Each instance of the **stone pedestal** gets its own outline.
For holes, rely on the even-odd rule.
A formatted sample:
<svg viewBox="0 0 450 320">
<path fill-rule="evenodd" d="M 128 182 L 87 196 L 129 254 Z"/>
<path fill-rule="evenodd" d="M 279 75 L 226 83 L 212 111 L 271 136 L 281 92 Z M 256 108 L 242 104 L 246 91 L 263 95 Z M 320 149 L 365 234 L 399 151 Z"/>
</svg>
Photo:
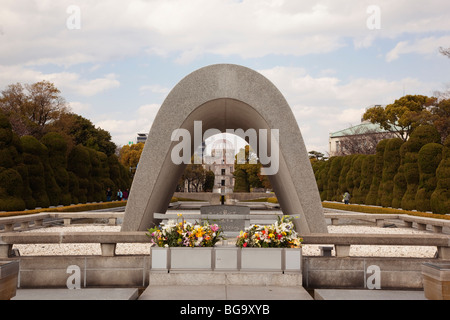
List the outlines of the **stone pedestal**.
<svg viewBox="0 0 450 320">
<path fill-rule="evenodd" d="M 241 248 L 234 246 L 216 246 L 218 247 L 200 248 L 189 248 L 179 247 L 169 248 L 151 247 L 151 271 L 163 272 L 210 271 L 215 271 L 222 272 L 226 271 L 235 272 L 291 272 L 301 274 L 301 258 L 302 260 L 301 248 Z"/>
<path fill-rule="evenodd" d="M 422 271 L 424 291 L 426 298 L 432 300 L 450 300 L 450 263 L 444 264 L 431 264 L 427 263 L 422 265 Z"/>
<path fill-rule="evenodd" d="M 202 206 L 200 209 L 202 215 L 216 215 L 229 215 L 226 220 L 220 220 L 220 222 L 217 222 L 222 228 L 225 233 L 235 232 L 239 232 L 249 226 L 249 219 L 232 219 L 233 215 L 250 215 L 250 208 L 247 206 L 225 205 L 211 205 L 209 206 Z M 212 223 L 215 221 L 209 221 Z"/>
<path fill-rule="evenodd" d="M 19 266 L 19 261 L 0 261 L 0 300 L 9 300 L 16 295 L 17 282 L 18 278 Z"/>
</svg>

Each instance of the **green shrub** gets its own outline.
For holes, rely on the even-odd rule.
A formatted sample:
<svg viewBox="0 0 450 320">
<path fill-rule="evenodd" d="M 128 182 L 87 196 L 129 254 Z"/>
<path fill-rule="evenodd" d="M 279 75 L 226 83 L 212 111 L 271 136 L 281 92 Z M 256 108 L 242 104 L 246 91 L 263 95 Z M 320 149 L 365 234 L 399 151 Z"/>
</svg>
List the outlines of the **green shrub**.
<svg viewBox="0 0 450 320">
<path fill-rule="evenodd" d="M 47 147 L 49 163 L 53 171 L 55 181 L 60 190 L 59 195 L 56 195 L 52 198 L 49 191 L 50 203 L 57 203 L 53 205 L 70 205 L 72 201 L 71 193 L 69 191 L 69 175 L 67 171 L 67 153 L 68 145 L 66 139 L 58 133 L 54 132 L 50 132 L 43 136 L 41 142 Z M 56 189 L 54 185 L 52 189 Z"/>
<path fill-rule="evenodd" d="M 347 191 L 351 191 L 349 184 L 348 186 L 349 179 L 347 179 L 347 175 L 351 168 L 355 155 L 348 155 L 342 157 L 342 167 L 340 171 L 338 183 L 337 193 L 336 195 L 338 198 L 334 200 L 342 199 L 342 195 Z"/>
<path fill-rule="evenodd" d="M 361 165 L 361 180 L 359 190 L 359 197 L 360 199 L 358 203 L 364 204 L 366 200 L 366 198 L 370 190 L 371 185 L 373 178 L 373 174 L 375 162 L 375 155 L 366 155 L 365 157 L 364 155 Z"/>
<path fill-rule="evenodd" d="M 342 168 L 344 157 L 332 157 L 328 160 L 330 163 L 330 168 L 328 174 L 327 195 L 326 199 L 334 201 L 341 201 L 341 195 L 339 189 L 339 179 Z"/>
<path fill-rule="evenodd" d="M 404 141 L 398 138 L 394 138 L 387 140 L 383 157 L 383 166 L 381 183 L 379 191 L 380 204 L 384 207 L 391 207 L 392 205 L 394 184 L 394 177 L 398 170 L 401 160 L 400 152 L 400 148 Z"/>
<path fill-rule="evenodd" d="M 401 207 L 406 210 L 412 210 L 416 209 L 416 196 L 419 185 L 420 175 L 418 161 L 418 153 L 423 146 L 429 143 L 440 143 L 440 135 L 436 129 L 436 128 L 430 125 L 423 125 L 416 128 L 411 135 L 409 140 L 402 145 L 401 153 L 403 160 L 403 170 L 405 177 L 407 187 L 401 202 Z"/>
<path fill-rule="evenodd" d="M 376 151 L 375 160 L 373 172 L 373 176 L 370 188 L 365 200 L 365 204 L 375 205 L 379 205 L 379 200 L 378 193 L 382 175 L 384 160 L 384 151 L 386 146 L 387 140 L 382 140 L 377 144 Z"/>
<path fill-rule="evenodd" d="M 347 186 L 352 198 L 353 203 L 364 203 L 365 193 L 364 196 L 361 192 L 360 187 L 362 179 L 361 173 L 363 160 L 365 159 L 366 155 L 356 155 L 353 159 L 351 167 L 347 174 Z"/>
<path fill-rule="evenodd" d="M 446 214 L 450 213 L 450 136 L 448 136 L 444 142 L 444 147 L 442 151 L 442 159 L 436 171 L 436 183 L 437 185 L 435 190 L 432 194 L 430 199 L 430 203 L 431 209 L 433 213 L 442 214 Z"/>
<path fill-rule="evenodd" d="M 328 175 L 331 164 L 331 160 L 325 162 L 319 173 L 319 180 L 318 184 L 320 195 L 322 201 L 327 200 L 329 199 L 327 198 L 328 192 Z"/>
<path fill-rule="evenodd" d="M 29 185 L 32 192 L 32 196 L 35 201 L 37 207 L 45 208 L 49 206 L 50 202 L 47 192 L 46 187 L 46 183 L 44 165 L 42 161 L 41 156 L 47 152 L 46 147 L 42 144 L 35 138 L 31 136 L 22 136 L 21 140 L 23 148 L 23 157 L 24 163 L 27 167 L 28 173 Z"/>
<path fill-rule="evenodd" d="M 91 169 L 91 164 L 89 152 L 88 148 L 81 145 L 78 145 L 72 149 L 68 156 L 68 171 L 73 172 L 77 179 L 78 184 L 78 188 L 74 188 L 74 185 L 72 185 L 72 191 L 71 195 L 74 203 L 76 198 L 79 203 L 87 203 L 87 196 L 89 188 L 89 177 Z M 71 182 L 72 184 L 76 183 L 72 176 Z"/>
<path fill-rule="evenodd" d="M 430 143 L 423 146 L 420 150 L 418 156 L 418 161 L 420 177 L 419 186 L 417 191 L 415 200 L 416 206 L 416 210 L 423 211 L 430 211 L 431 209 L 430 199 L 432 194 L 436 188 L 437 184 L 436 171 L 441 161 L 442 157 L 442 152 L 443 146 L 440 144 L 434 143 Z"/>
<path fill-rule="evenodd" d="M 23 192 L 23 183 L 21 175 L 17 171 L 13 169 L 8 169 L 0 167 L 0 210 L 3 211 L 24 210 L 26 206 L 21 196 Z"/>
<path fill-rule="evenodd" d="M 394 185 L 393 192 L 392 207 L 395 208 L 401 208 L 401 205 L 402 199 L 406 191 L 407 187 L 407 185 L 404 170 L 404 166 L 400 164 L 398 171 L 394 177 Z"/>
</svg>

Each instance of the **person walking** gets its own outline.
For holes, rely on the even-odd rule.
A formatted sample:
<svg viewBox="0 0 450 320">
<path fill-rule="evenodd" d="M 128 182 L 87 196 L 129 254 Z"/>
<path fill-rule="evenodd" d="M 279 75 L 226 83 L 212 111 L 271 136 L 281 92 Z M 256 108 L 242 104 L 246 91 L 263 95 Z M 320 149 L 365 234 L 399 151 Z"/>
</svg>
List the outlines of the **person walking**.
<svg viewBox="0 0 450 320">
<path fill-rule="evenodd" d="M 347 191 L 346 191 L 343 196 L 343 200 L 345 204 L 349 204 L 350 196 L 349 192 Z"/>
<path fill-rule="evenodd" d="M 129 191 L 127 188 L 123 193 L 123 200 L 126 200 L 124 201 L 128 200 L 128 197 Z"/>
<path fill-rule="evenodd" d="M 117 195 L 118 202 L 119 201 L 121 201 L 123 197 L 123 193 L 122 193 L 121 189 L 119 189 Z"/>
<path fill-rule="evenodd" d="M 106 197 L 107 197 L 107 201 L 110 202 L 112 197 L 112 192 L 110 188 L 107 188 Z"/>
</svg>

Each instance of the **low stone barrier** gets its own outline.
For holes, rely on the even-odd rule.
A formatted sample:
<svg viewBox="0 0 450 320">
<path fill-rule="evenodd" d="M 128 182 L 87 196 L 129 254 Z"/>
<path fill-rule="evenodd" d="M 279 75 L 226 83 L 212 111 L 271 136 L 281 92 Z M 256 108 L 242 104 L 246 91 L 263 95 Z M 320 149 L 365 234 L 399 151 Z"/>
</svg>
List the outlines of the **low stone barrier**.
<svg viewBox="0 0 450 320">
<path fill-rule="evenodd" d="M 108 219 L 108 225 L 116 225 L 119 218 L 123 218 L 124 212 L 97 212 L 87 211 L 85 212 L 62 212 L 64 213 L 51 212 L 39 213 L 8 217 L 0 217 L 0 226 L 3 226 L 3 232 L 18 231 L 28 230 L 30 228 L 42 227 L 45 219 L 63 219 L 65 225 L 70 225 L 73 219 Z M 15 227 L 18 223 L 19 227 Z M 2 232 L 1 227 L 0 232 Z"/>
<path fill-rule="evenodd" d="M 337 225 L 340 219 L 362 220 L 371 221 L 375 221 L 378 227 L 382 227 L 386 219 L 387 220 L 393 220 L 398 219 L 404 222 L 406 227 L 414 228 L 414 224 L 418 230 L 426 230 L 427 225 L 431 226 L 433 232 L 438 233 L 442 233 L 443 226 L 450 228 L 450 220 L 439 219 L 433 218 L 413 216 L 405 214 L 372 214 L 356 213 L 352 214 L 336 213 L 324 213 L 325 218 L 331 219 L 331 225 Z"/>
<path fill-rule="evenodd" d="M 149 239 L 145 232 L 138 231 L 136 232 L 50 232 L 46 233 L 36 232 L 19 233 L 15 232 L 0 234 L 0 258 L 6 258 L 10 255 L 11 249 L 14 244 L 47 244 L 52 243 L 56 244 L 63 243 L 100 243 L 102 248 L 102 256 L 114 256 L 116 243 L 149 243 Z M 450 259 L 450 235 L 434 234 L 419 234 L 413 235 L 391 234 L 344 234 L 329 233 L 325 234 L 316 234 L 302 235 L 303 239 L 303 244 L 328 245 L 334 245 L 336 249 L 336 253 L 338 257 L 345 257 L 349 256 L 350 245 L 356 245 L 417 246 L 436 246 L 438 249 L 438 257 L 441 259 Z"/>
</svg>

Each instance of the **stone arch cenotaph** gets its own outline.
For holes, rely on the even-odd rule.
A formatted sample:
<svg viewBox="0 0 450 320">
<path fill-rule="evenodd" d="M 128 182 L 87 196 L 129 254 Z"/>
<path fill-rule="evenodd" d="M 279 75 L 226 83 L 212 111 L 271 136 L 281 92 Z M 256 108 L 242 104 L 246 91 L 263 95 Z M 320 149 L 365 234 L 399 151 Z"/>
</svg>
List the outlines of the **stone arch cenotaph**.
<svg viewBox="0 0 450 320">
<path fill-rule="evenodd" d="M 251 129 L 261 132 L 276 132 L 275 139 L 258 136 L 259 146 L 251 147 L 259 152 L 264 149 L 263 141 L 268 144 L 266 148 L 272 152 L 272 173 L 268 176 L 284 214 L 294 216 L 294 223 L 299 234 L 320 233 L 327 233 L 327 229 L 317 185 L 302 136 L 296 120 L 286 100 L 278 89 L 266 78 L 259 73 L 246 67 L 229 64 L 218 64 L 205 67 L 193 72 L 180 81 L 167 96 L 155 118 L 150 131 L 134 178 L 125 212 L 122 231 L 144 231 L 158 222 L 153 215 L 166 212 L 177 183 L 185 168 L 185 163 L 178 164 L 173 161 L 173 150 L 181 143 L 172 138 L 180 129 L 191 134 L 191 150 L 195 150 L 212 129 L 224 132 L 230 129 L 241 129 L 244 133 Z M 270 165 L 262 163 L 266 168 Z"/>
</svg>

